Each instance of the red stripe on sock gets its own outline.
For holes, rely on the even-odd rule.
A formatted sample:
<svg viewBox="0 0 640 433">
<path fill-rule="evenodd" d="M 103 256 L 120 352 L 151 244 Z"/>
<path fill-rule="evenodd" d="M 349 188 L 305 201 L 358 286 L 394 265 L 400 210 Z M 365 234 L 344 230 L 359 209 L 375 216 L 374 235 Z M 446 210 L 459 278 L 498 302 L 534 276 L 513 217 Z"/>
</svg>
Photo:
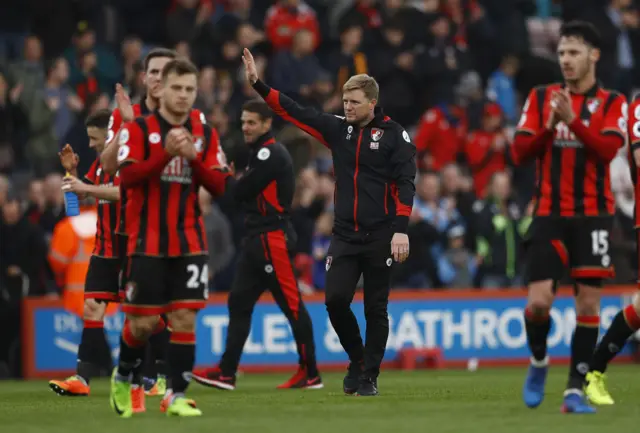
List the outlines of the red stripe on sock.
<svg viewBox="0 0 640 433">
<path fill-rule="evenodd" d="M 577 326 L 591 327 L 595 327 L 599 326 L 600 322 L 600 317 L 598 316 L 577 316 L 576 318 L 576 322 Z"/>
<path fill-rule="evenodd" d="M 542 312 L 544 313 L 537 312 L 533 310 L 528 307 L 526 307 L 524 311 L 525 318 L 533 322 L 545 322 L 549 320 L 549 312 Z"/>
<path fill-rule="evenodd" d="M 133 348 L 144 346 L 145 342 L 137 339 L 133 334 L 131 330 L 130 323 L 126 321 L 122 332 L 122 336 L 124 343 Z"/>
<path fill-rule="evenodd" d="M 623 313 L 625 320 L 631 329 L 635 330 L 640 329 L 640 317 L 635 309 L 634 305 L 628 305 L 623 311 Z"/>
<path fill-rule="evenodd" d="M 153 332 L 154 335 L 159 333 L 163 331 L 167 327 L 166 323 L 162 317 L 160 317 L 158 322 Z"/>
<path fill-rule="evenodd" d="M 195 333 L 191 332 L 172 332 L 171 336 L 170 337 L 170 343 L 185 344 L 195 344 Z"/>
<path fill-rule="evenodd" d="M 84 323 L 84 328 L 102 328 L 104 327 L 104 323 L 103 321 L 87 320 L 85 318 Z"/>
</svg>

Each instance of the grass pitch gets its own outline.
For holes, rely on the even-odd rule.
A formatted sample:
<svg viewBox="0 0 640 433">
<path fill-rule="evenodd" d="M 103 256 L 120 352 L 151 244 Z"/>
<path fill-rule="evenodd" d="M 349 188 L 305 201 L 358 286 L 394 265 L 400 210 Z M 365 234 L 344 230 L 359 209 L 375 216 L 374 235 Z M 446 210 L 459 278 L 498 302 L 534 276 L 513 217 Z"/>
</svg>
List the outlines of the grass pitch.
<svg viewBox="0 0 640 433">
<path fill-rule="evenodd" d="M 108 403 L 108 382 L 102 379 L 92 384 L 92 395 L 86 398 L 71 398 L 59 397 L 49 390 L 46 382 L 0 382 L 0 433 L 77 433 L 159 432 L 166 433 L 235 432 L 268 433 L 334 433 L 351 432 L 376 433 L 425 432 L 550 433 L 628 431 L 637 428 L 640 417 L 640 365 L 613 366 L 609 374 L 609 387 L 616 401 L 616 406 L 600 408 L 596 415 L 563 415 L 559 410 L 568 367 L 553 367 L 548 381 L 546 400 L 538 409 L 531 410 L 523 406 L 520 395 L 525 368 L 481 369 L 473 373 L 459 370 L 401 372 L 384 371 L 379 381 L 381 396 L 373 398 L 343 396 L 341 389 L 342 374 L 324 374 L 325 388 L 321 390 L 276 390 L 275 386 L 287 378 L 283 375 L 246 375 L 238 380 L 238 390 L 231 392 L 218 391 L 192 384 L 189 394 L 204 412 L 204 417 L 193 419 L 170 419 L 159 412 L 159 398 L 147 398 L 147 412 L 127 420 L 119 419 L 111 410 Z"/>
</svg>

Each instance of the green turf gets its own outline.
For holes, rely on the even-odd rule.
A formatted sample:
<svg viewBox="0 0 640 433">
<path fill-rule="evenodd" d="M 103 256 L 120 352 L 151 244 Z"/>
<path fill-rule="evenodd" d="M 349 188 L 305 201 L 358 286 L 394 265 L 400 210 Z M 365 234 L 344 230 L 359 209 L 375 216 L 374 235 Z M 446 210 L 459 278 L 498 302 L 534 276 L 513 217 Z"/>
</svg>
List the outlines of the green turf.
<svg viewBox="0 0 640 433">
<path fill-rule="evenodd" d="M 280 375 L 248 375 L 239 379 L 237 391 L 227 392 L 208 389 L 193 383 L 190 394 L 204 412 L 204 416 L 196 419 L 168 419 L 158 411 L 159 398 L 147 398 L 148 413 L 125 420 L 119 419 L 109 408 L 107 380 L 95 381 L 89 398 L 60 398 L 49 390 L 46 382 L 0 382 L 0 433 L 58 432 L 63 433 L 141 432 L 182 433 L 217 432 L 332 433 L 351 432 L 358 433 L 443 432 L 538 433 L 573 432 L 586 433 L 630 430 L 638 427 L 640 394 L 639 366 L 615 366 L 610 371 L 610 389 L 617 403 L 612 407 L 600 408 L 597 415 L 563 415 L 559 411 L 567 367 L 555 367 L 550 374 L 545 402 L 536 410 L 525 409 L 520 398 L 524 368 L 481 369 L 473 373 L 465 371 L 450 371 L 384 372 L 379 381 L 381 396 L 373 398 L 343 396 L 341 389 L 341 375 L 325 374 L 325 389 L 304 391 L 274 390 L 275 386 L 287 377 Z"/>
</svg>

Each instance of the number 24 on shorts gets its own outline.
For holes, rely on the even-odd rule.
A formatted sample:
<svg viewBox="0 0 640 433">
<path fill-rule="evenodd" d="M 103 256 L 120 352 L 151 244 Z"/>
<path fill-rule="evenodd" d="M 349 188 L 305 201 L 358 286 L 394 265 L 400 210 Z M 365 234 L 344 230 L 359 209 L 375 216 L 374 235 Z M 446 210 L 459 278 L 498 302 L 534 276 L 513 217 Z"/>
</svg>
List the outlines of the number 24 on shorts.
<svg viewBox="0 0 640 433">
<path fill-rule="evenodd" d="M 195 264 L 189 264 L 186 269 L 190 276 L 187 282 L 187 288 L 192 289 L 198 289 L 202 286 L 207 287 L 208 285 L 208 264 L 203 265 L 202 270 Z"/>
</svg>

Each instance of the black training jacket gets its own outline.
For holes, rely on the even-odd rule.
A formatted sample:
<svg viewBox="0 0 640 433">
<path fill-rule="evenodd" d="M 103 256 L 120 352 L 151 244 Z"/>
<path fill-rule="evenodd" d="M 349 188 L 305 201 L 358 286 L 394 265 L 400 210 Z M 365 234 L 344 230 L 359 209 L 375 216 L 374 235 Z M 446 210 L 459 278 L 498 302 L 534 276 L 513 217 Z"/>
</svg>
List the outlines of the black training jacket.
<svg viewBox="0 0 640 433">
<path fill-rule="evenodd" d="M 415 193 L 416 150 L 407 132 L 398 124 L 383 114 L 381 109 L 376 108 L 375 118 L 364 128 L 349 123 L 342 117 L 320 112 L 315 109 L 302 107 L 285 95 L 258 80 L 253 86 L 275 113 L 316 138 L 331 150 L 336 181 L 334 234 L 349 240 L 361 240 L 375 231 L 391 229 L 395 232 L 406 233 Z"/>
</svg>

